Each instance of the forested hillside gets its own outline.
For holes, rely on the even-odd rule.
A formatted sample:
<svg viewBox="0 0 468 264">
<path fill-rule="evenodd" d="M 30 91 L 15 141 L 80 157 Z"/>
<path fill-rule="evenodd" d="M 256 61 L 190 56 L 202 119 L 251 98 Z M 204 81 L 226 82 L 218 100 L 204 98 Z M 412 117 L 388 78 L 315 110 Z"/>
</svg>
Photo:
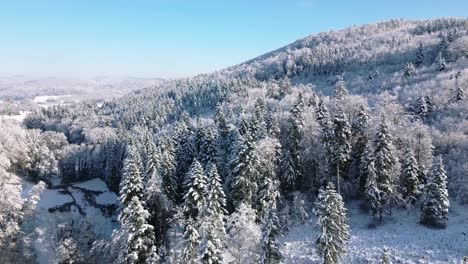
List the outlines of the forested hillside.
<svg viewBox="0 0 468 264">
<path fill-rule="evenodd" d="M 356 221 L 349 221 L 346 208 L 352 205 L 351 214 L 361 213 L 369 215 L 358 219 L 373 233 L 392 225 L 397 217 L 413 219 L 429 234 L 451 226 L 451 215 L 458 219 L 456 225 L 467 226 L 468 220 L 453 214 L 452 207 L 466 213 L 468 201 L 468 101 L 466 97 L 468 78 L 468 19 L 438 19 L 421 21 L 394 20 L 312 35 L 282 48 L 246 62 L 220 71 L 184 79 L 171 80 L 103 103 L 87 102 L 38 109 L 26 117 L 21 126 L 10 120 L 1 120 L 0 141 L 0 186 L 9 192 L 0 193 L 0 258 L 11 264 L 13 259 L 23 258 L 25 263 L 34 263 L 38 254 L 34 238 L 34 212 L 42 188 L 71 188 L 78 182 L 100 177 L 119 197 L 119 206 L 109 206 L 99 214 L 114 220 L 112 235 L 96 231 L 89 219 L 56 236 L 49 263 L 292 263 L 310 263 L 320 259 L 328 263 L 337 263 L 343 258 L 354 263 L 378 261 L 373 256 L 384 252 L 381 258 L 413 263 L 421 259 L 427 252 L 415 250 L 415 255 L 400 254 L 397 260 L 384 248 L 374 249 L 371 257 L 348 250 L 355 249 L 353 233 Z M 312 240 L 310 258 L 294 257 L 286 244 L 300 228 L 309 228 L 311 219 L 318 227 Z M 461 262 L 468 250 L 447 248 L 444 257 L 433 261 Z M 26 195 L 21 186 L 21 181 L 40 182 Z M 94 193 L 81 190 L 89 201 L 109 190 L 101 189 Z M 82 224 L 88 238 L 77 232 Z M 63 208 L 62 213 L 74 210 Z M 51 212 L 50 217 L 59 217 Z"/>
</svg>

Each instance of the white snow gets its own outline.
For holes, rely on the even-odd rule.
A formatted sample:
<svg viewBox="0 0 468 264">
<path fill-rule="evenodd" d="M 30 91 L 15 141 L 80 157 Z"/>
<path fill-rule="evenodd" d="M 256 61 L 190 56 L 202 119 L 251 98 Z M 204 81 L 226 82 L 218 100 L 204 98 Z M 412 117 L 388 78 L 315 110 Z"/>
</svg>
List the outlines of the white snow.
<svg viewBox="0 0 468 264">
<path fill-rule="evenodd" d="M 60 193 L 59 190 L 49 189 L 45 189 L 42 194 L 40 199 L 37 205 L 37 208 L 40 209 L 47 210 L 47 209 L 56 207 L 73 201 L 73 200 L 69 195 Z"/>
<path fill-rule="evenodd" d="M 108 205 L 117 204 L 118 202 L 118 198 L 116 194 L 112 192 L 104 192 L 106 193 L 99 194 L 99 195 L 95 197 L 98 204 L 104 205 Z"/>
<path fill-rule="evenodd" d="M 109 188 L 107 186 L 101 179 L 96 178 L 84 182 L 73 184 L 73 186 L 88 190 L 93 191 L 108 192 L 109 190 Z"/>
<path fill-rule="evenodd" d="M 450 210 L 448 227 L 444 229 L 431 229 L 418 224 L 419 216 L 419 208 L 408 211 L 395 209 L 392 216 L 386 216 L 384 224 L 369 230 L 368 225 L 371 221 L 371 216 L 361 213 L 357 203 L 347 204 L 349 221 L 351 229 L 348 252 L 343 258 L 343 263 L 376 263 L 381 254 L 381 250 L 386 246 L 396 263 L 462 263 L 463 257 L 468 255 L 468 209 L 453 202 Z M 315 225 L 315 217 L 310 223 L 291 227 L 281 240 L 283 246 L 282 251 L 285 257 L 284 263 L 319 263 L 319 258 L 315 252 L 315 241 L 318 231 Z"/>
</svg>

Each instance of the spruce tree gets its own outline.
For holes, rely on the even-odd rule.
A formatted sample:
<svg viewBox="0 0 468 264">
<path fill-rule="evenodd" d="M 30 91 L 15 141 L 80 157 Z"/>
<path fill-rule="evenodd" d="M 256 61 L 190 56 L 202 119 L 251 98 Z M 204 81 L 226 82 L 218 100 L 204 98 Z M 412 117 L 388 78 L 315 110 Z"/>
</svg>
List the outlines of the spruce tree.
<svg viewBox="0 0 468 264">
<path fill-rule="evenodd" d="M 416 107 L 415 112 L 418 117 L 423 120 L 426 119 L 427 116 L 429 111 L 428 106 L 426 99 L 426 97 L 422 95 L 419 99 Z"/>
<path fill-rule="evenodd" d="M 425 225 L 443 228 L 445 228 L 447 224 L 448 218 L 448 212 L 450 204 L 448 196 L 447 185 L 447 178 L 443 163 L 443 161 L 440 156 L 437 163 L 433 169 L 432 176 L 429 180 L 425 187 L 424 194 L 422 201 L 421 214 L 420 222 Z"/>
<path fill-rule="evenodd" d="M 424 62 L 424 52 L 422 43 L 419 43 L 418 49 L 417 49 L 415 58 L 414 59 L 414 64 L 416 67 L 420 67 Z"/>
<path fill-rule="evenodd" d="M 234 160 L 232 175 L 232 183 L 231 196 L 234 206 L 237 206 L 242 203 L 252 206 L 252 202 L 257 190 L 257 180 L 259 177 L 258 164 L 259 162 L 258 157 L 255 152 L 255 148 L 253 140 L 248 132 L 240 145 L 240 149 L 235 161 Z"/>
<path fill-rule="evenodd" d="M 334 168 L 337 185 L 338 192 L 340 193 L 340 189 L 341 185 L 340 182 L 342 177 L 345 173 L 350 159 L 351 149 L 351 128 L 347 119 L 342 110 L 339 106 L 335 113 L 333 120 L 334 137 L 333 144 L 333 156 Z"/>
<path fill-rule="evenodd" d="M 347 243 L 349 239 L 349 227 L 347 224 L 346 209 L 344 206 L 341 195 L 337 193 L 332 183 L 328 183 L 326 187 L 322 187 L 319 192 L 318 200 L 315 204 L 315 212 L 318 216 L 317 225 L 320 231 L 321 231 L 316 241 L 316 245 L 317 251 L 325 264 L 334 264 L 338 263 L 341 257 L 346 251 Z"/>
<path fill-rule="evenodd" d="M 267 135 L 267 130 L 265 118 L 265 103 L 263 99 L 259 97 L 256 101 L 255 105 L 254 114 L 252 118 L 251 123 L 250 130 L 254 141 L 257 141 L 266 137 Z"/>
<path fill-rule="evenodd" d="M 161 141 L 161 158 L 160 165 L 163 187 L 165 192 L 168 197 L 175 201 L 179 200 L 179 195 L 178 191 L 179 189 L 179 185 L 176 173 L 175 147 L 175 143 L 172 137 L 166 135 Z"/>
<path fill-rule="evenodd" d="M 391 257 L 389 252 L 387 248 L 385 246 L 384 249 L 383 248 L 382 253 L 380 259 L 380 263 L 383 264 L 392 264 Z"/>
<path fill-rule="evenodd" d="M 135 264 L 158 263 L 160 258 L 155 254 L 156 248 L 154 245 L 154 233 L 153 226 L 147 224 L 147 218 L 149 214 L 145 209 L 137 196 L 133 196 L 127 206 L 124 207 L 119 219 L 121 223 L 123 234 L 122 238 L 123 246 L 119 253 L 118 259 L 118 263 L 127 264 Z"/>
<path fill-rule="evenodd" d="M 260 252 L 260 264 L 279 264 L 283 257 L 280 251 L 279 247 L 279 243 L 277 238 L 280 234 L 279 220 L 276 214 L 276 210 L 273 208 L 267 210 L 263 219 L 261 227 Z"/>
<path fill-rule="evenodd" d="M 375 217 L 376 214 L 380 219 L 382 219 L 383 211 L 383 207 L 381 195 L 381 192 L 378 187 L 377 180 L 377 176 L 375 170 L 374 163 L 375 162 L 371 161 L 368 165 L 366 175 L 365 196 L 366 199 L 370 205 L 372 213 Z"/>
<path fill-rule="evenodd" d="M 123 166 L 123 172 L 122 179 L 120 185 L 120 194 L 119 199 L 121 203 L 122 208 L 124 208 L 129 204 L 133 197 L 138 197 L 141 201 L 143 194 L 142 165 L 140 154 L 136 150 L 134 145 L 127 145 L 127 154 Z"/>
<path fill-rule="evenodd" d="M 178 263 L 183 264 L 197 264 L 198 262 L 199 255 L 197 251 L 198 246 L 200 242 L 199 234 L 196 229 L 195 224 L 192 218 L 189 218 L 186 223 L 184 232 L 183 239 L 184 237 L 182 254 Z"/>
<path fill-rule="evenodd" d="M 301 224 L 305 224 L 306 221 L 309 216 L 306 209 L 304 196 L 301 192 L 297 191 L 293 193 L 292 212 L 295 217 Z"/>
<path fill-rule="evenodd" d="M 333 98 L 339 100 L 339 101 L 344 100 L 348 95 L 349 97 L 349 92 L 346 87 L 346 82 L 342 80 L 341 76 L 336 83 L 333 95 Z"/>
<path fill-rule="evenodd" d="M 408 147 L 406 151 L 403 159 L 402 168 L 402 194 L 404 199 L 408 205 L 414 205 L 418 198 L 421 191 L 420 183 L 419 178 L 420 173 L 417 162 L 415 158 L 412 150 Z"/>
<path fill-rule="evenodd" d="M 393 175 L 393 171 L 395 166 L 396 160 L 395 149 L 393 145 L 392 137 L 386 123 L 384 117 L 381 124 L 375 140 L 375 157 L 374 161 L 375 169 L 377 177 L 377 186 L 380 192 L 380 197 L 382 202 L 381 205 L 386 212 L 392 204 L 395 199 L 395 189 Z M 380 220 L 382 220 L 382 215 L 383 214 L 379 213 Z"/>
<path fill-rule="evenodd" d="M 365 156 L 366 146 L 369 140 L 367 130 L 368 128 L 369 116 L 364 106 L 360 106 L 360 109 L 357 116 L 356 120 L 352 126 L 353 145 L 352 150 L 353 169 L 352 170 L 355 174 L 358 186 L 358 190 L 361 195 L 364 189 L 365 181 L 365 177 L 360 173 L 362 164 L 365 160 Z"/>
<path fill-rule="evenodd" d="M 282 189 L 285 193 L 289 194 L 290 193 L 297 189 L 298 176 L 294 166 L 294 162 L 291 155 L 290 151 L 287 149 L 283 149 L 282 154 L 280 166 L 280 177 Z"/>
<path fill-rule="evenodd" d="M 411 62 L 408 62 L 405 67 L 403 76 L 408 77 L 413 76 L 416 72 L 416 70 L 414 66 Z"/>
<path fill-rule="evenodd" d="M 191 218 L 197 223 L 200 211 L 205 203 L 205 197 L 207 185 L 207 178 L 204 174 L 204 172 L 201 164 L 195 159 L 189 171 L 186 176 L 186 180 L 185 185 L 186 192 L 183 199 L 183 206 L 184 214 L 187 219 Z"/>
<path fill-rule="evenodd" d="M 463 100 L 465 96 L 463 89 L 461 86 L 457 86 L 456 88 L 455 101 L 458 102 Z"/>
<path fill-rule="evenodd" d="M 442 71 L 446 70 L 447 67 L 445 59 L 441 52 L 439 52 L 437 57 L 436 59 L 437 67 L 438 71 Z"/>
<path fill-rule="evenodd" d="M 301 164 L 301 160 L 300 156 L 302 135 L 302 131 L 304 123 L 302 115 L 304 105 L 303 100 L 302 94 L 299 93 L 295 103 L 291 111 L 291 115 L 290 120 L 291 126 L 288 133 L 288 140 L 287 153 L 289 150 L 290 159 L 292 167 L 294 171 L 294 182 L 290 184 L 294 191 L 302 181 Z"/>
<path fill-rule="evenodd" d="M 277 181 L 269 177 L 265 177 L 262 183 L 260 183 L 258 204 L 257 209 L 259 222 L 261 222 L 265 216 L 266 211 L 270 209 L 276 209 L 277 205 L 276 202 L 279 197 L 278 186 Z"/>
<path fill-rule="evenodd" d="M 213 164 L 209 164 L 207 174 L 208 174 L 209 182 L 204 206 L 201 210 L 199 224 L 199 228 L 201 239 L 201 247 L 200 251 L 202 263 L 222 263 L 222 255 L 221 255 L 223 247 L 222 242 L 225 236 L 224 223 L 224 216 L 226 212 L 225 208 L 226 204 L 224 192 L 221 186 L 221 180 L 217 172 L 216 166 Z"/>
<path fill-rule="evenodd" d="M 248 131 L 249 129 L 249 125 L 246 119 L 245 110 L 243 109 L 241 109 L 239 117 L 239 122 L 238 126 L 239 128 L 238 130 L 240 135 L 244 136 Z"/>
<path fill-rule="evenodd" d="M 159 163 L 160 159 L 160 153 L 153 140 L 153 138 L 149 132 L 148 131 L 145 135 L 145 139 L 144 146 L 146 155 L 145 156 L 145 177 L 144 181 L 147 182 L 156 172 L 159 169 L 160 165 Z"/>
</svg>

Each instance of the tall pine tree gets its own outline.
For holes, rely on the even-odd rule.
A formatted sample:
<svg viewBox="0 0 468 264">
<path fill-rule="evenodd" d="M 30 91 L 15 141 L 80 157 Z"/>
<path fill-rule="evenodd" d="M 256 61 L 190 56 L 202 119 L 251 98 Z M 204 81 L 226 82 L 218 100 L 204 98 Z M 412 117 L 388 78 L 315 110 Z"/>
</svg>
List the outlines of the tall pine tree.
<svg viewBox="0 0 468 264">
<path fill-rule="evenodd" d="M 443 228 L 445 228 L 447 224 L 448 218 L 448 212 L 450 204 L 448 196 L 447 185 L 447 178 L 443 163 L 443 161 L 440 156 L 437 163 L 433 169 L 432 176 L 427 184 L 425 188 L 424 193 L 421 210 L 421 215 L 420 222 L 425 225 Z"/>
<path fill-rule="evenodd" d="M 347 243 L 349 239 L 349 227 L 347 224 L 346 209 L 344 206 L 341 195 L 337 193 L 333 184 L 329 183 L 326 187 L 322 187 L 319 192 L 318 200 L 315 204 L 315 212 L 318 216 L 317 225 L 320 229 L 320 233 L 316 241 L 317 251 L 325 264 L 334 264 L 338 263 L 341 257 L 346 251 Z"/>
</svg>

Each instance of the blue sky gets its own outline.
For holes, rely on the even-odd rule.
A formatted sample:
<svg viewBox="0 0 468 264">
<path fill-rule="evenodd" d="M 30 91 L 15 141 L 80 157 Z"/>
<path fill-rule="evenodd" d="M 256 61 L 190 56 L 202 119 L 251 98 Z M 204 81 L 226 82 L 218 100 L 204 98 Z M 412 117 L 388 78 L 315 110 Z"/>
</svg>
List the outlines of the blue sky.
<svg viewBox="0 0 468 264">
<path fill-rule="evenodd" d="M 468 0 L 388 0 L 384 1 L 374 0 L 283 0 L 231 0 L 93 0 L 0 0 L 0 75 L 21 74 L 39 76 L 88 76 L 107 75 L 153 77 L 179 77 L 208 72 L 239 63 L 280 47 L 313 33 L 395 18 L 417 19 L 443 17 L 467 17 Z"/>
</svg>

